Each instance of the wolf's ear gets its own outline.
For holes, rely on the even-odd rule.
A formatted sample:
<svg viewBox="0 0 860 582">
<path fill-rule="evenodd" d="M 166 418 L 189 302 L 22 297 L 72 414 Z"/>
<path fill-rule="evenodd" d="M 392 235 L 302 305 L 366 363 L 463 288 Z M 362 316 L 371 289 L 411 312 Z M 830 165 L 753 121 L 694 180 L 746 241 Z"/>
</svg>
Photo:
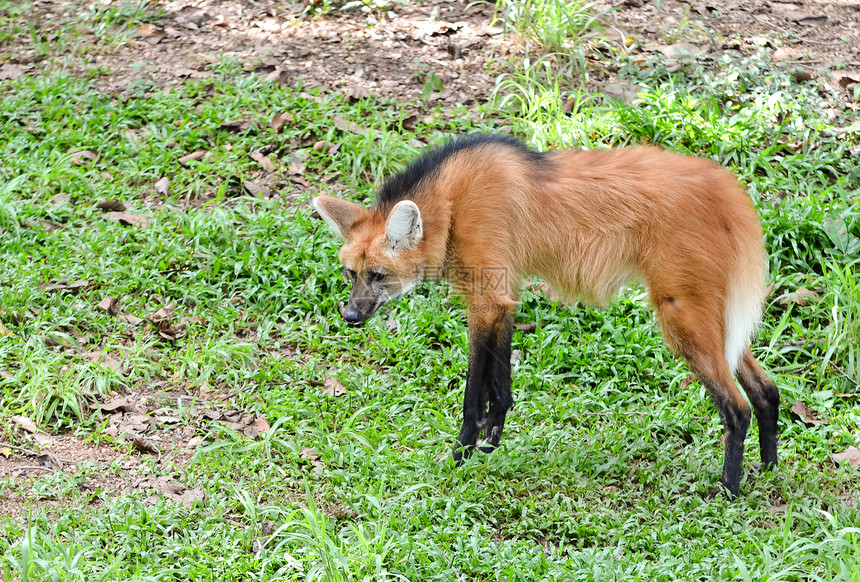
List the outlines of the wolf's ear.
<svg viewBox="0 0 860 582">
<path fill-rule="evenodd" d="M 313 205 L 315 209 L 325 221 L 342 239 L 346 240 L 349 236 L 352 227 L 365 211 L 362 207 L 349 201 L 326 195 L 322 195 L 313 199 Z"/>
<path fill-rule="evenodd" d="M 396 251 L 415 248 L 423 236 L 423 231 L 420 211 L 417 205 L 409 200 L 404 200 L 397 203 L 390 212 L 385 228 L 386 238 L 386 243 L 391 249 Z"/>
</svg>

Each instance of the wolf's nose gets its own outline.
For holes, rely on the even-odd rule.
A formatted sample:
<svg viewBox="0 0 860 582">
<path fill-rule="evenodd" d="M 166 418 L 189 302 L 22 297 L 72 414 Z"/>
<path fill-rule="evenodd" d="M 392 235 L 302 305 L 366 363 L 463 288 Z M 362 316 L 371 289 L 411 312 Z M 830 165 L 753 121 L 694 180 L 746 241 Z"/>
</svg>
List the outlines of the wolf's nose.
<svg viewBox="0 0 860 582">
<path fill-rule="evenodd" d="M 359 323 L 361 319 L 359 313 L 355 309 L 347 307 L 346 309 L 342 311 L 342 316 L 346 322 L 353 324 Z"/>
</svg>

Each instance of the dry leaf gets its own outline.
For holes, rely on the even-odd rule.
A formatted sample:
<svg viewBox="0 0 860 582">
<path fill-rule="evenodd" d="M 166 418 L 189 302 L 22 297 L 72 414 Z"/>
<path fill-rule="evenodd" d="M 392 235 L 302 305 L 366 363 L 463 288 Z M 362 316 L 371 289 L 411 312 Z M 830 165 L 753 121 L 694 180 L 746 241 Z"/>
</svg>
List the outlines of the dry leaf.
<svg viewBox="0 0 860 582">
<path fill-rule="evenodd" d="M 705 52 L 705 49 L 690 43 L 683 42 L 670 45 L 661 45 L 656 47 L 655 50 L 660 53 L 669 58 L 675 58 L 687 56 L 696 56 Z"/>
<path fill-rule="evenodd" d="M 85 353 L 82 355 L 94 363 L 102 365 L 102 366 L 116 370 L 119 370 L 120 366 L 120 362 L 101 351 L 90 351 Z"/>
<path fill-rule="evenodd" d="M 274 522 L 268 519 L 263 521 L 261 525 L 260 536 L 253 543 L 253 551 L 256 555 L 265 548 L 269 541 L 275 530 Z"/>
<path fill-rule="evenodd" d="M 158 455 L 160 452 L 158 448 L 151 439 L 149 439 L 142 435 L 137 434 L 133 436 L 132 445 L 139 451 Z"/>
<path fill-rule="evenodd" d="M 823 24 L 827 21 L 828 17 L 823 14 L 795 13 L 788 13 L 786 16 L 788 20 L 795 22 L 800 25 L 805 26 L 817 26 Z"/>
<path fill-rule="evenodd" d="M 113 297 L 107 297 L 97 304 L 97 307 L 102 310 L 107 312 L 110 316 L 117 316 L 119 309 L 119 302 L 117 298 Z"/>
<path fill-rule="evenodd" d="M 32 420 L 24 416 L 12 416 L 11 418 L 12 422 L 19 426 L 20 428 L 29 433 L 33 434 L 42 432 L 35 424 Z"/>
<path fill-rule="evenodd" d="M 150 23 L 144 23 L 139 28 L 138 32 L 141 37 L 146 37 L 151 35 L 156 32 L 157 28 L 154 24 Z"/>
<path fill-rule="evenodd" d="M 32 68 L 32 66 L 7 63 L 2 64 L 4 65 L 0 65 L 0 80 L 16 79 L 24 73 Z"/>
<path fill-rule="evenodd" d="M 181 323 L 174 326 L 168 320 L 164 320 L 158 323 L 158 330 L 157 328 L 158 335 L 164 339 L 171 340 L 179 339 L 185 336 L 187 332 L 187 326 L 185 323 Z"/>
<path fill-rule="evenodd" d="M 0 378 L 8 379 L 12 379 L 14 377 L 12 373 L 6 370 L 0 370 Z"/>
<path fill-rule="evenodd" d="M 80 280 L 67 284 L 63 283 L 58 283 L 46 286 L 44 289 L 45 291 L 64 290 L 78 290 L 86 287 L 90 284 L 88 280 Z"/>
<path fill-rule="evenodd" d="M 138 408 L 130 401 L 128 396 L 123 396 L 121 397 L 115 397 L 108 402 L 100 405 L 100 409 L 104 412 L 119 412 L 136 413 Z"/>
<path fill-rule="evenodd" d="M 620 101 L 629 104 L 636 100 L 638 98 L 638 94 L 646 90 L 642 85 L 631 83 L 612 83 L 605 86 L 602 91 L 605 96 L 617 101 Z"/>
<path fill-rule="evenodd" d="M 144 228 L 150 225 L 150 218 L 140 215 L 123 212 L 108 212 L 105 216 L 107 219 L 116 221 L 126 226 L 135 226 Z"/>
<path fill-rule="evenodd" d="M 66 204 L 70 203 L 71 200 L 69 195 L 65 193 L 58 193 L 51 197 L 50 201 L 53 206 L 57 207 Z"/>
<path fill-rule="evenodd" d="M 244 435 L 250 438 L 254 438 L 259 435 L 267 433 L 270 429 L 270 426 L 265 417 L 259 417 L 255 419 L 248 425 L 242 431 Z"/>
<path fill-rule="evenodd" d="M 188 490 L 181 496 L 180 502 L 187 508 L 191 508 L 195 502 L 200 501 L 202 502 L 205 498 L 205 490 L 201 487 L 196 487 Z"/>
<path fill-rule="evenodd" d="M 174 304 L 170 304 L 162 307 L 155 312 L 147 316 L 148 320 L 153 323 L 159 323 L 170 318 L 174 315 Z"/>
<path fill-rule="evenodd" d="M 343 91 L 344 96 L 348 99 L 352 101 L 356 101 L 368 96 L 372 92 L 366 87 L 358 84 L 354 84 L 345 88 Z"/>
<path fill-rule="evenodd" d="M 339 379 L 332 377 L 325 377 L 323 384 L 323 393 L 328 395 L 337 397 L 347 393 L 347 390 Z"/>
<path fill-rule="evenodd" d="M 696 379 L 695 375 L 689 374 L 680 382 L 678 390 L 682 391 L 689 387 Z"/>
<path fill-rule="evenodd" d="M 284 125 L 288 123 L 293 123 L 295 120 L 293 116 L 289 113 L 285 112 L 286 113 L 276 113 L 272 119 L 269 125 L 270 127 L 276 134 L 280 132 Z"/>
<path fill-rule="evenodd" d="M 170 182 L 167 176 L 163 177 L 154 184 L 154 188 L 156 192 L 162 195 L 168 195 L 169 191 L 169 184 Z"/>
<path fill-rule="evenodd" d="M 71 153 L 71 161 L 76 165 L 84 165 L 89 163 L 98 161 L 100 157 L 99 154 L 90 150 L 80 150 Z"/>
<path fill-rule="evenodd" d="M 243 179 L 243 186 L 248 193 L 254 196 L 262 198 L 271 198 L 274 193 L 270 188 L 248 179 Z"/>
<path fill-rule="evenodd" d="M 316 470 L 321 470 L 325 467 L 324 463 L 320 459 L 320 455 L 313 449 L 309 447 L 303 447 L 300 451 L 299 457 L 302 459 L 308 460 L 312 466 Z"/>
<path fill-rule="evenodd" d="M 197 150 L 178 159 L 180 164 L 186 165 L 192 161 L 200 161 L 209 153 L 205 150 Z"/>
<path fill-rule="evenodd" d="M 838 465 L 843 461 L 848 461 L 851 466 L 854 467 L 860 466 L 860 450 L 853 446 L 849 446 L 846 450 L 841 453 L 836 453 L 831 455 L 831 459 Z"/>
<path fill-rule="evenodd" d="M 793 405 L 790 411 L 793 415 L 803 422 L 808 427 L 815 426 L 824 424 L 828 424 L 828 421 L 824 419 L 819 419 L 814 411 L 809 408 L 807 404 L 800 400 L 797 400 Z"/>
<path fill-rule="evenodd" d="M 537 328 L 537 323 L 515 323 L 515 327 L 521 332 L 525 334 L 534 333 Z"/>
<path fill-rule="evenodd" d="M 128 314 L 122 314 L 118 316 L 118 320 L 128 323 L 134 326 L 140 325 L 144 320 L 135 316 Z"/>
<path fill-rule="evenodd" d="M 64 228 L 61 224 L 49 220 L 43 219 L 25 219 L 24 225 L 30 228 L 34 228 L 39 227 L 48 232 L 52 232 L 56 230 Z"/>
<path fill-rule="evenodd" d="M 279 86 L 291 85 L 292 83 L 293 74 L 291 70 L 285 69 L 277 65 L 271 72 L 266 75 L 266 80 L 270 82 L 277 82 Z"/>
<path fill-rule="evenodd" d="M 247 118 L 243 118 L 226 122 L 219 125 L 217 129 L 226 131 L 237 132 L 244 132 L 249 130 L 254 125 L 253 121 Z"/>
<path fill-rule="evenodd" d="M 263 154 L 258 150 L 249 153 L 249 156 L 255 161 L 262 166 L 265 171 L 270 172 L 274 172 L 276 169 L 276 165 L 272 159 L 268 156 Z"/>
<path fill-rule="evenodd" d="M 778 301 L 782 306 L 791 303 L 801 306 L 808 306 L 809 304 L 814 302 L 819 298 L 819 294 L 814 291 L 805 288 L 801 288 L 793 293 L 788 294 L 780 298 Z"/>
<path fill-rule="evenodd" d="M 332 119 L 332 124 L 339 130 L 362 135 L 366 134 L 369 130 L 355 123 L 340 115 L 334 115 Z"/>
<path fill-rule="evenodd" d="M 104 200 L 97 203 L 97 207 L 102 210 L 112 212 L 124 212 L 127 208 L 125 204 L 119 201 L 115 200 Z"/>
<path fill-rule="evenodd" d="M 52 471 L 58 471 L 62 470 L 63 465 L 59 458 L 52 453 L 50 452 L 36 456 L 36 460 L 40 463 L 40 465 Z"/>
</svg>

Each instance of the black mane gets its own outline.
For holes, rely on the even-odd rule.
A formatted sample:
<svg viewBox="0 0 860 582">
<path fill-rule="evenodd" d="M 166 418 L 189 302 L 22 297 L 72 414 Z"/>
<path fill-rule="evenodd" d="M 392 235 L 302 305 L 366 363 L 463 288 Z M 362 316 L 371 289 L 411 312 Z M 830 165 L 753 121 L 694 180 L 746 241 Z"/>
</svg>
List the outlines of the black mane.
<svg viewBox="0 0 860 582">
<path fill-rule="evenodd" d="M 518 150 L 521 154 L 534 161 L 543 160 L 542 154 L 530 148 L 517 138 L 503 134 L 482 134 L 476 133 L 452 139 L 440 147 L 434 148 L 422 154 L 405 168 L 387 180 L 377 194 L 374 207 L 379 208 L 387 208 L 404 199 L 410 199 L 422 181 L 432 179 L 437 175 L 444 163 L 457 153 L 486 144 L 502 144 Z"/>
</svg>

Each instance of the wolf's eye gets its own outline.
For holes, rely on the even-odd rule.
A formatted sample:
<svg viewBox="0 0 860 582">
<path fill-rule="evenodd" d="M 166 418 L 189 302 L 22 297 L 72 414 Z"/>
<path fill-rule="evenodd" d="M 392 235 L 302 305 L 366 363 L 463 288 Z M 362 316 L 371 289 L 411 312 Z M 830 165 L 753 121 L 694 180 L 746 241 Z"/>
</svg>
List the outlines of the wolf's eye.
<svg viewBox="0 0 860 582">
<path fill-rule="evenodd" d="M 386 277 L 386 274 L 382 272 L 376 271 L 371 271 L 370 275 L 369 277 L 371 282 L 378 282 L 382 280 Z"/>
<path fill-rule="evenodd" d="M 350 269 L 346 268 L 343 271 L 343 277 L 346 283 L 353 283 L 356 279 L 356 272 Z"/>
</svg>

